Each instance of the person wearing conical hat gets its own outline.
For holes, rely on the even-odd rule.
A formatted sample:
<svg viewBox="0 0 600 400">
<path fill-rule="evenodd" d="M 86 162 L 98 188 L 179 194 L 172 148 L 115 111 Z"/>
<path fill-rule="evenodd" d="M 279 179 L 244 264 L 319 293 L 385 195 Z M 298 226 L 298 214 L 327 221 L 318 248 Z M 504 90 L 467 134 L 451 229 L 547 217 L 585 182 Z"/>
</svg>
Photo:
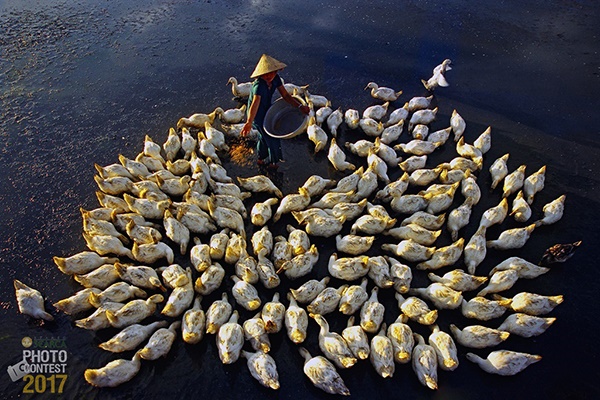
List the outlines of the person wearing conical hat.
<svg viewBox="0 0 600 400">
<path fill-rule="evenodd" d="M 283 160 L 281 148 L 280 139 L 269 136 L 264 129 L 264 119 L 267 112 L 271 105 L 273 93 L 277 90 L 283 98 L 291 105 L 300 109 L 304 114 L 308 114 L 310 110 L 299 101 L 290 95 L 284 87 L 281 79 L 277 73 L 287 65 L 266 54 L 263 54 L 260 59 L 250 78 L 255 78 L 248 101 L 247 114 L 247 121 L 244 125 L 241 132 L 242 136 L 246 136 L 250 132 L 251 128 L 255 128 L 259 133 L 259 139 L 257 144 L 258 160 L 258 164 L 269 168 L 276 169 L 278 162 Z"/>
</svg>

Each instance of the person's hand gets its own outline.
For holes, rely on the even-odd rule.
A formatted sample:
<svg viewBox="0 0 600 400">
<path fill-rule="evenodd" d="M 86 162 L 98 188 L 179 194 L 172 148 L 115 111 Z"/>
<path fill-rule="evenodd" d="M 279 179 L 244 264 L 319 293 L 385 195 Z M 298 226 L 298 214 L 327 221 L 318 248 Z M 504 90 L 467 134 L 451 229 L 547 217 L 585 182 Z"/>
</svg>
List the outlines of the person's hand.
<svg viewBox="0 0 600 400">
<path fill-rule="evenodd" d="M 303 105 L 299 107 L 299 109 L 303 114 L 308 115 L 310 111 L 310 108 L 308 106 L 304 105 Z"/>
<path fill-rule="evenodd" d="M 251 131 L 252 127 L 252 124 L 248 122 L 246 122 L 243 126 L 240 132 L 240 133 L 242 137 L 246 137 Z"/>
</svg>

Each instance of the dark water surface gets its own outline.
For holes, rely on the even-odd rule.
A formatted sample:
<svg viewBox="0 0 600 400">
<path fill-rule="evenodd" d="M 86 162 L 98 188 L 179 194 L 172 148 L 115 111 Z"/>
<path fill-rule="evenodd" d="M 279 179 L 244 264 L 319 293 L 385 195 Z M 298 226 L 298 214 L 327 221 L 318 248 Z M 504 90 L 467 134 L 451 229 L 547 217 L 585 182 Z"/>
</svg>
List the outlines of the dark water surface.
<svg viewBox="0 0 600 400">
<path fill-rule="evenodd" d="M 264 1 L 129 1 L 125 2 L 89 1 L 0 1 L 0 203 L 4 206 L 0 218 L 0 316 L 1 398 L 25 397 L 23 381 L 11 383 L 5 369 L 21 360 L 21 338 L 66 337 L 69 355 L 64 398 L 132 399 L 175 398 L 327 398 L 302 374 L 302 358 L 282 333 L 271 338 L 282 387 L 277 393 L 263 388 L 250 377 L 243 359 L 230 367 L 220 364 L 212 336 L 192 347 L 177 340 L 167 359 L 143 363 L 141 371 L 132 381 L 113 390 L 92 388 L 83 380 L 83 369 L 99 367 L 116 358 L 96 347 L 116 332 L 88 332 L 74 327 L 72 318 L 56 312 L 51 304 L 79 290 L 79 285 L 59 272 L 51 260 L 53 255 L 67 256 L 85 250 L 79 208 L 96 208 L 93 162 L 104 165 L 116 162 L 118 153 L 134 159 L 148 133 L 160 144 L 181 116 L 236 106 L 226 82 L 233 75 L 246 82 L 260 54 L 266 52 L 289 64 L 281 76 L 331 99 L 334 107 L 363 109 L 374 102 L 363 89 L 370 80 L 405 91 L 395 108 L 414 96 L 426 94 L 419 80 L 430 76 L 432 68 L 446 58 L 452 59 L 454 68 L 447 75 L 451 87 L 435 91 L 439 114 L 433 128 L 445 128 L 455 107 L 467 121 L 466 142 L 471 142 L 490 124 L 494 141 L 479 177 L 484 199 L 475 207 L 470 224 L 462 233 L 467 239 L 473 234 L 482 211 L 499 202 L 500 192 L 489 193 L 489 167 L 495 159 L 510 151 L 509 170 L 526 163 L 528 174 L 547 164 L 546 187 L 534 201 L 532 221 L 539 218 L 543 204 L 567 193 L 565 216 L 559 223 L 536 230 L 525 248 L 509 252 L 490 252 L 478 272 L 484 274 L 507 255 L 518 255 L 536 263 L 548 246 L 583 239 L 584 245 L 570 261 L 534 281 L 518 282 L 508 295 L 523 291 L 565 295 L 565 303 L 549 314 L 558 320 L 544 335 L 529 339 L 513 337 L 499 347 L 543 355 L 543 360 L 515 377 L 492 377 L 464 358 L 468 350 L 459 347 L 460 366 L 454 373 L 440 372 L 437 393 L 420 386 L 409 365 L 397 366 L 394 378 L 382 380 L 367 361 L 341 373 L 354 398 L 527 399 L 597 399 L 600 395 L 597 341 L 599 307 L 597 300 L 598 271 L 595 248 L 598 244 L 598 172 L 600 71 L 598 9 L 595 1 L 461 1 L 345 1 L 335 6 L 324 2 Z M 284 142 L 283 151 L 287 160 L 275 178 L 285 193 L 292 193 L 312 174 L 339 179 L 323 153 L 313 157 L 313 146 L 303 136 Z M 12 281 L 16 278 L 42 291 L 56 322 L 40 323 L 18 314 Z M 444 331 L 450 322 L 462 327 L 476 322 L 463 319 L 457 311 L 441 311 L 439 322 Z M 332 246 L 324 241 L 315 240 L 322 255 L 312 276 L 323 277 Z M 451 142 L 430 158 L 429 166 L 456 156 Z M 231 177 L 256 175 L 256 168 L 228 165 Z M 388 323 L 398 314 L 391 294 L 383 295 Z M 313 354 L 318 353 L 316 325 L 312 321 L 306 345 Z M 515 224 L 508 221 L 489 230 L 488 238 Z M 342 331 L 346 319 L 332 317 L 334 331 Z M 415 276 L 415 288 L 428 285 L 424 274 Z M 342 132 L 340 141 L 358 139 L 357 133 Z M 427 335 L 425 327 L 414 327 L 415 331 Z M 269 300 L 273 291 L 265 292 L 262 300 Z M 284 282 L 282 289 L 301 284 Z M 47 392 L 39 398 L 55 397 Z"/>
</svg>

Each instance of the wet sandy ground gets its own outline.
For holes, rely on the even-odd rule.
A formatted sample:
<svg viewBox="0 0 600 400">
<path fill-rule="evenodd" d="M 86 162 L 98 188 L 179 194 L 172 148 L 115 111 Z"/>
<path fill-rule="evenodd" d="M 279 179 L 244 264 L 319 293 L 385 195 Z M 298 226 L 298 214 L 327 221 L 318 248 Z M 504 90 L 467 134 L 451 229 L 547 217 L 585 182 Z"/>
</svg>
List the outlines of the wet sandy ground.
<svg viewBox="0 0 600 400">
<path fill-rule="evenodd" d="M 594 250 L 598 243 L 598 92 L 600 88 L 598 10 L 593 1 L 529 2 L 460 2 L 413 1 L 398 3 L 349 1 L 337 4 L 255 1 L 250 2 L 130 1 L 119 5 L 97 1 L 0 3 L 0 171 L 0 199 L 4 212 L 0 214 L 0 297 L 2 371 L 20 360 L 21 337 L 66 337 L 69 348 L 68 378 L 64 398 L 161 398 L 167 395 L 227 398 L 326 398 L 302 375 L 300 355 L 281 334 L 273 338 L 273 356 L 277 360 L 282 386 L 278 394 L 262 388 L 250 377 L 243 362 L 222 367 L 210 337 L 194 348 L 177 342 L 167 360 L 144 364 L 137 378 L 115 390 L 95 390 L 83 382 L 83 369 L 103 365 L 114 358 L 95 347 L 112 333 L 93 333 L 74 328 L 71 318 L 59 314 L 55 323 L 41 324 L 17 313 L 12 281 L 15 277 L 43 292 L 50 304 L 73 293 L 79 286 L 57 271 L 50 257 L 84 251 L 79 207 L 96 207 L 93 162 L 103 165 L 116 162 L 119 153 L 132 158 L 141 150 L 144 135 L 149 134 L 160 143 L 180 116 L 235 106 L 226 83 L 230 75 L 245 80 L 262 52 L 270 53 L 290 65 L 281 76 L 298 84 L 310 84 L 314 92 L 328 96 L 335 107 L 363 109 L 374 102 L 362 89 L 369 80 L 405 90 L 399 104 L 413 96 L 426 94 L 420 83 L 443 58 L 452 58 L 455 68 L 447 74 L 451 86 L 435 92 L 440 112 L 434 127 L 445 127 L 455 107 L 467 121 L 466 141 L 471 141 L 490 124 L 493 130 L 493 145 L 479 179 L 481 187 L 489 187 L 489 164 L 504 153 L 511 152 L 510 169 L 526 163 L 530 172 L 548 164 L 546 187 L 534 204 L 534 219 L 545 203 L 567 193 L 565 217 L 557 224 L 537 230 L 525 248 L 511 253 L 535 262 L 549 245 L 583 239 L 584 245 L 570 261 L 532 282 L 519 283 L 513 290 L 565 295 L 566 301 L 551 314 L 559 319 L 544 335 L 531 339 L 511 338 L 506 348 L 543 355 L 544 359 L 516 377 L 503 378 L 487 375 L 465 359 L 466 350 L 460 349 L 461 365 L 455 373 L 440 372 L 440 390 L 433 394 L 419 384 L 409 366 L 399 366 L 393 379 L 381 380 L 366 361 L 342 374 L 355 398 L 415 398 L 595 398 L 599 396 L 596 341 L 598 306 L 595 300 L 599 275 Z M 312 173 L 340 179 L 322 154 L 312 157 L 313 144 L 301 138 L 284 142 L 285 163 L 275 178 L 285 192 L 294 192 Z M 463 236 L 470 237 L 476 227 L 477 216 L 500 199 L 498 193 L 484 192 L 484 196 Z M 0 391 L 5 399 L 20 397 L 24 383 L 13 383 L 1 372 Z M 468 323 L 455 312 L 442 312 L 440 326 Z M 332 247 L 319 240 L 320 266 L 325 266 Z M 230 175 L 250 176 L 259 170 L 230 166 Z M 454 150 L 447 145 L 431 164 L 453 157 Z M 316 354 L 316 327 L 311 323 L 309 349 Z M 506 253 L 489 253 L 489 268 Z M 344 140 L 356 140 L 356 133 L 342 133 Z M 341 331 L 346 321 L 336 320 L 333 328 Z M 426 281 L 417 277 L 414 286 L 424 286 Z M 397 310 L 388 309 L 388 321 Z M 493 238 L 501 229 L 489 231 Z"/>
</svg>

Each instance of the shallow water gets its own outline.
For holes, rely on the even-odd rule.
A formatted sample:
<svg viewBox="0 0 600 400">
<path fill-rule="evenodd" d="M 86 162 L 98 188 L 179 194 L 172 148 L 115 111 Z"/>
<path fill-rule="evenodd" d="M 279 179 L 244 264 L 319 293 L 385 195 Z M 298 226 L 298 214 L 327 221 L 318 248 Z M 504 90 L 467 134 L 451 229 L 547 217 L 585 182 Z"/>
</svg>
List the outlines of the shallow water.
<svg viewBox="0 0 600 400">
<path fill-rule="evenodd" d="M 434 393 L 420 386 L 409 366 L 397 366 L 394 379 L 379 379 L 367 361 L 341 373 L 355 398 L 415 398 L 597 398 L 600 393 L 596 363 L 597 302 L 595 285 L 599 277 L 592 250 L 598 243 L 598 92 L 600 88 L 598 10 L 593 1 L 527 2 L 460 2 L 410 1 L 401 3 L 348 1 L 338 4 L 254 1 L 248 2 L 134 1 L 120 3 L 91 1 L 70 2 L 0 1 L 0 155 L 0 198 L 4 211 L 0 216 L 1 357 L 3 370 L 21 360 L 21 337 L 66 337 L 69 356 L 64 398 L 161 398 L 167 395 L 227 398 L 326 398 L 302 375 L 302 361 L 291 343 L 280 334 L 272 338 L 272 354 L 277 361 L 282 385 L 278 394 L 263 388 L 249 376 L 243 361 L 222 367 L 210 336 L 195 347 L 177 342 L 166 360 L 145 363 L 136 379 L 114 390 L 90 388 L 81 377 L 85 368 L 98 367 L 115 358 L 95 347 L 115 332 L 90 333 L 74 327 L 72 318 L 56 312 L 50 305 L 80 288 L 56 269 L 50 257 L 70 255 L 85 249 L 78 207 L 90 209 L 96 206 L 93 162 L 104 165 L 116 162 L 119 152 L 132 159 L 140 150 L 146 133 L 162 144 L 170 127 L 183 115 L 236 106 L 226 82 L 231 75 L 245 80 L 263 51 L 289 64 L 282 76 L 291 83 L 310 84 L 311 92 L 328 96 L 335 107 L 363 109 L 374 103 L 363 89 L 368 81 L 405 90 L 396 107 L 413 96 L 426 94 L 419 80 L 430 76 L 431 69 L 445 58 L 452 59 L 454 68 L 447 76 L 451 86 L 435 91 L 439 114 L 433 127 L 444 128 L 455 107 L 467 122 L 466 139 L 470 142 L 490 124 L 493 130 L 493 144 L 478 180 L 482 188 L 490 186 L 488 167 L 494 159 L 510 151 L 509 168 L 527 164 L 529 173 L 548 164 L 546 186 L 534 204 L 534 219 L 545 203 L 567 193 L 566 214 L 559 223 L 536 230 L 524 249 L 509 252 L 535 262 L 549 245 L 583 239 L 584 245 L 571 260 L 532 282 L 519 282 L 509 294 L 524 290 L 565 295 L 565 303 L 550 314 L 558 320 L 545 334 L 533 339 L 510 338 L 505 348 L 543 355 L 544 359 L 513 378 L 490 376 L 465 359 L 466 349 L 459 349 L 461 366 L 454 373 L 440 372 L 440 389 Z M 286 194 L 294 191 L 312 174 L 339 179 L 323 153 L 313 155 L 314 146 L 303 136 L 283 142 L 285 162 L 274 178 Z M 57 321 L 43 325 L 18 314 L 11 282 L 16 278 L 42 291 Z M 499 192 L 485 192 L 464 234 L 468 238 L 476 230 L 476 216 L 499 201 Z M 0 391 L 4 398 L 24 397 L 23 382 L 12 382 L 1 372 Z M 321 255 L 315 276 L 322 277 L 332 247 L 316 239 Z M 439 326 L 470 323 L 455 312 L 442 311 Z M 249 176 L 258 172 L 257 168 L 228 165 L 231 176 Z M 450 145 L 432 157 L 432 166 L 455 155 Z M 486 271 L 507 254 L 491 251 L 481 271 Z M 307 348 L 317 354 L 315 323 L 311 323 Z M 340 142 L 357 140 L 359 134 L 341 131 Z M 419 274 L 413 286 L 422 288 L 428 280 Z M 332 325 L 339 332 L 346 321 L 338 317 Z M 495 227 L 488 235 L 496 238 L 502 229 Z M 388 306 L 386 321 L 397 312 Z"/>
</svg>

